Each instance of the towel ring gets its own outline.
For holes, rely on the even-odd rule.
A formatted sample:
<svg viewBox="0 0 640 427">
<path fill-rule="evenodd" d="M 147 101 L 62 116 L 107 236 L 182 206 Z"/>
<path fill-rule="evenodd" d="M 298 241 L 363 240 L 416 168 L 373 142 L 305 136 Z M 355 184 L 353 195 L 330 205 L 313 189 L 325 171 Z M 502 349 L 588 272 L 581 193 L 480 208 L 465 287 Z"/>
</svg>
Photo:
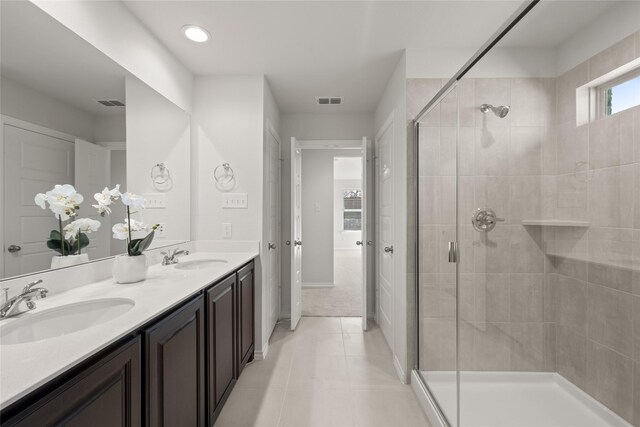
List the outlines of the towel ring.
<svg viewBox="0 0 640 427">
<path fill-rule="evenodd" d="M 214 170 L 214 178 L 217 184 L 223 187 L 227 186 L 235 181 L 235 177 L 233 169 L 230 167 L 229 163 L 223 163 L 222 165 L 218 165 Z"/>
<path fill-rule="evenodd" d="M 171 179 L 170 170 L 166 167 L 164 163 L 159 163 L 152 167 L 150 174 L 152 181 L 154 185 L 161 185 L 167 183 Z"/>
</svg>

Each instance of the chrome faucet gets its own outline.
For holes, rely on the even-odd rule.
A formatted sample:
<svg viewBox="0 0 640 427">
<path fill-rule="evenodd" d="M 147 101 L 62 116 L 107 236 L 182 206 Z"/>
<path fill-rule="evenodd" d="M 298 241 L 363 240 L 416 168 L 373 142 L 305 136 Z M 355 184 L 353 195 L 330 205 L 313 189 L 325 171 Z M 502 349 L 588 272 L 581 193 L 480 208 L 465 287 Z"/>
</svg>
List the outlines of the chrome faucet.
<svg viewBox="0 0 640 427">
<path fill-rule="evenodd" d="M 20 294 L 8 300 L 0 306 L 0 319 L 8 318 L 23 312 L 18 309 L 21 303 L 24 301 L 28 310 L 33 310 L 36 306 L 34 299 L 46 298 L 48 291 L 46 288 L 42 287 L 35 288 L 33 287 L 43 282 L 42 280 L 37 280 L 25 286 Z"/>
<path fill-rule="evenodd" d="M 179 255 L 189 255 L 189 250 L 184 250 L 176 249 L 172 251 L 170 250 L 167 252 L 161 252 L 161 254 L 165 256 L 164 257 L 161 264 L 164 266 L 168 265 L 172 265 L 178 263 L 179 261 L 176 257 Z"/>
</svg>

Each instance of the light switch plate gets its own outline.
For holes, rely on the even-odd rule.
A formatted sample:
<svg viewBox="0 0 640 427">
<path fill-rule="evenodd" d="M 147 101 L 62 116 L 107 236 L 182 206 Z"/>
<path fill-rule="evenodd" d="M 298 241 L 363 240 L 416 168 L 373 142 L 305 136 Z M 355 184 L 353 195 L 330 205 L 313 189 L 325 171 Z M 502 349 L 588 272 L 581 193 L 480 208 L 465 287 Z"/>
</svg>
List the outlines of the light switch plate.
<svg viewBox="0 0 640 427">
<path fill-rule="evenodd" d="M 224 193 L 222 196 L 222 209 L 248 209 L 248 197 L 247 193 Z"/>
<path fill-rule="evenodd" d="M 162 193 L 147 193 L 141 195 L 145 200 L 145 209 L 166 209 L 166 195 Z"/>
</svg>

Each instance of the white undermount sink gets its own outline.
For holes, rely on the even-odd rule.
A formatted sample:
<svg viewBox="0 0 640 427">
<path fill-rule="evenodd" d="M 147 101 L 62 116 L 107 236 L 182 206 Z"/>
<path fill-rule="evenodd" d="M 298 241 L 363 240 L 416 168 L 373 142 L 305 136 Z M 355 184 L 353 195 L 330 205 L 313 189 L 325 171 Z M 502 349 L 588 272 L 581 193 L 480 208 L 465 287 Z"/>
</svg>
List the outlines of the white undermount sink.
<svg viewBox="0 0 640 427">
<path fill-rule="evenodd" d="M 220 259 L 200 259 L 198 260 L 191 260 L 177 263 L 175 266 L 176 269 L 183 270 L 200 270 L 213 268 L 227 262 L 226 260 Z"/>
<path fill-rule="evenodd" d="M 104 323 L 124 314 L 133 308 L 135 304 L 134 300 L 123 298 L 105 298 L 69 304 L 45 310 L 38 313 L 27 314 L 15 321 L 0 328 L 0 345 L 18 344 L 44 340 L 70 334 Z"/>
</svg>

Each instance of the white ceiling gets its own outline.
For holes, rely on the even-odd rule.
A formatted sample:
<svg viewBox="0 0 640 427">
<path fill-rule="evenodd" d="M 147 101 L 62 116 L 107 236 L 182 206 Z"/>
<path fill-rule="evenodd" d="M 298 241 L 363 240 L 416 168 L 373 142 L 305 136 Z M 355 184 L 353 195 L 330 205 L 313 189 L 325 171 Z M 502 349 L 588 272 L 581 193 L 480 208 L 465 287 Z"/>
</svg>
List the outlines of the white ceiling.
<svg viewBox="0 0 640 427">
<path fill-rule="evenodd" d="M 194 75 L 266 74 L 282 112 L 373 112 L 404 48 L 462 47 L 477 49 L 521 4 L 520 0 L 485 1 L 481 0 L 459 1 L 126 1 L 127 6 Z M 535 25 L 527 24 L 504 43 L 513 46 L 555 46 L 601 12 L 611 1 L 545 1 L 530 19 Z M 213 40 L 204 44 L 195 44 L 184 38 L 179 29 L 186 24 L 199 24 L 211 32 Z M 345 96 L 344 106 L 315 106 L 315 96 Z"/>
<path fill-rule="evenodd" d="M 24 1 L 0 1 L 1 12 L 0 31 L 1 54 L 0 59 L 1 72 L 3 76 L 92 114 L 99 115 L 124 114 L 125 109 L 121 107 L 105 107 L 96 102 L 101 99 L 125 101 L 125 70 L 88 43 L 31 3 Z"/>
</svg>

